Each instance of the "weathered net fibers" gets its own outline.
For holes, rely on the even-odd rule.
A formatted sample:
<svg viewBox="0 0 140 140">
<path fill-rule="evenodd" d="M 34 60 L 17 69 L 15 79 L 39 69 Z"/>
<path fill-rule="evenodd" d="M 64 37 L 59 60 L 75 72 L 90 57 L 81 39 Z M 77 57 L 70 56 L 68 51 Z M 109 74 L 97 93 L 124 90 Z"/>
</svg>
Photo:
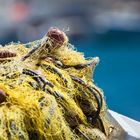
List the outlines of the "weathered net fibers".
<svg viewBox="0 0 140 140">
<path fill-rule="evenodd" d="M 26 44 L 17 43 L 12 43 L 0 48 L 0 103 L 0 140 L 97 140 L 103 140 L 108 139 L 110 126 L 108 121 L 105 116 L 106 112 L 106 105 L 104 99 L 102 90 L 95 85 L 92 79 L 93 77 L 93 71 L 99 60 L 97 57 L 86 60 L 82 53 L 77 52 L 68 42 L 67 36 L 61 31 L 56 28 L 51 28 L 45 36 L 40 40 Z"/>
</svg>

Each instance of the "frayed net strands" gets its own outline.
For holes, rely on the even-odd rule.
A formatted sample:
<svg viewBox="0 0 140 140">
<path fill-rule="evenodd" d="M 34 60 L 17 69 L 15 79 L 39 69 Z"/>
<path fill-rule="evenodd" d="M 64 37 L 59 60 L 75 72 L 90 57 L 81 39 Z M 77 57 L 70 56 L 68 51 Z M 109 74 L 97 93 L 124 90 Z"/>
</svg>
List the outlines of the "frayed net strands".
<svg viewBox="0 0 140 140">
<path fill-rule="evenodd" d="M 85 59 L 83 54 L 76 51 L 74 49 L 69 43 L 66 34 L 57 28 L 50 28 L 47 34 L 37 42 L 32 42 L 28 43 L 29 48 L 26 48 L 26 44 L 10 44 L 0 49 L 0 59 L 6 60 L 8 58 L 13 58 L 8 61 L 0 61 L 0 123 L 0 139 L 5 140 L 11 139 L 12 140 L 93 140 L 100 139 L 104 140 L 108 139 L 110 124 L 106 117 L 106 106 L 102 90 L 95 85 L 92 81 L 93 72 L 99 61 L 98 57 L 87 60 Z"/>
</svg>

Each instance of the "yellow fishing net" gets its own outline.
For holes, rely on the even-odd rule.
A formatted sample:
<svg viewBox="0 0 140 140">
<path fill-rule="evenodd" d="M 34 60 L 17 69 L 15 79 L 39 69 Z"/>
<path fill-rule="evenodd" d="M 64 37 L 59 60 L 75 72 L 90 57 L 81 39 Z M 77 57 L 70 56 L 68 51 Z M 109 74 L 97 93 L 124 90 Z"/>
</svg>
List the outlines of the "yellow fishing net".
<svg viewBox="0 0 140 140">
<path fill-rule="evenodd" d="M 104 140 L 108 138 L 110 132 L 109 129 L 110 125 L 105 116 L 106 112 L 106 104 L 105 104 L 102 90 L 95 85 L 92 79 L 93 75 L 93 71 L 99 60 L 98 58 L 94 58 L 87 60 L 85 59 L 83 54 L 76 51 L 74 49 L 68 42 L 68 40 L 65 34 L 56 28 L 51 28 L 48 34 L 38 41 L 29 43 L 28 44 L 12 43 L 0 49 L 0 90 L 5 93 L 6 99 L 0 102 L 0 140 L 94 140 L 99 139 Z M 9 55 L 15 52 L 17 56 Z M 0 98 L 5 95 L 0 94 Z M 55 34 L 59 35 L 57 37 L 53 35 Z M 59 39 L 57 38 L 60 35 Z"/>
</svg>

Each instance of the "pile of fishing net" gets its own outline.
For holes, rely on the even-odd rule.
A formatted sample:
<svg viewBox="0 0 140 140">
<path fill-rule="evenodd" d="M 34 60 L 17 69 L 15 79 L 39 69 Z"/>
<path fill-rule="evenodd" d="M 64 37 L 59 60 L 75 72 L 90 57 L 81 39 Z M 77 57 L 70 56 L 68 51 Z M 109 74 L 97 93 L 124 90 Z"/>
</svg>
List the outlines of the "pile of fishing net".
<svg viewBox="0 0 140 140">
<path fill-rule="evenodd" d="M 93 80 L 93 71 L 99 60 L 97 57 L 86 60 L 82 53 L 77 52 L 72 45 L 68 43 L 68 39 L 65 33 L 56 28 L 50 28 L 47 34 L 41 39 L 27 44 L 16 43 L 12 43 L 0 48 L 0 140 L 97 140 L 107 140 L 111 132 L 112 127 L 106 117 L 106 106 L 102 90 L 95 85 Z"/>
</svg>

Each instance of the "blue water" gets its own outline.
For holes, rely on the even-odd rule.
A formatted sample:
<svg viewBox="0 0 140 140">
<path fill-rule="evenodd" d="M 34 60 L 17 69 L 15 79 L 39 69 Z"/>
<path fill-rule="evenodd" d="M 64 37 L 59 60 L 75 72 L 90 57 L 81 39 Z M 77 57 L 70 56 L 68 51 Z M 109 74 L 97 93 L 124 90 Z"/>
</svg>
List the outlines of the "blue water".
<svg viewBox="0 0 140 140">
<path fill-rule="evenodd" d="M 140 33 L 125 32 L 113 31 L 115 32 L 110 32 L 103 35 L 99 35 L 93 36 L 89 38 L 81 40 L 74 40 L 73 43 L 77 48 L 79 52 L 80 51 L 84 52 L 86 57 L 100 56 L 100 62 L 95 71 L 95 73 L 94 80 L 96 84 L 104 90 L 104 92 L 108 106 L 111 109 L 127 116 L 137 120 L 140 121 Z"/>
</svg>

